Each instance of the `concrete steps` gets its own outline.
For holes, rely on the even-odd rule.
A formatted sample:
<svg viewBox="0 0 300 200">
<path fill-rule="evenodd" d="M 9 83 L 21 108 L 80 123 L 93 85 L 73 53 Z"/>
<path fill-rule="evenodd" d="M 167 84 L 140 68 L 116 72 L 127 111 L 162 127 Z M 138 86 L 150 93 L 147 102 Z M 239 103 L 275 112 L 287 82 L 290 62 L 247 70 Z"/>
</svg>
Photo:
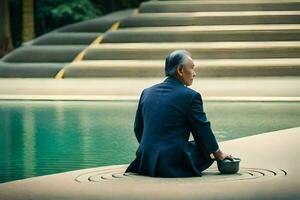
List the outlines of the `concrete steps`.
<svg viewBox="0 0 300 200">
<path fill-rule="evenodd" d="M 1 77 L 6 78 L 14 78 L 18 77 L 23 78 L 43 78 L 54 77 L 67 63 L 45 63 L 39 62 L 33 63 L 27 62 L 29 63 L 19 62 L 20 63 L 12 62 L 14 63 L 8 62 L 0 62 L 0 73 Z M 14 91 L 17 92 L 18 94 L 18 91 Z"/>
<path fill-rule="evenodd" d="M 185 49 L 192 53 L 193 59 L 234 59 L 249 58 L 247 59 L 256 58 L 298 58 L 300 54 L 300 41 L 286 42 L 288 41 L 269 41 L 265 42 L 197 42 L 175 43 L 106 43 L 98 45 L 92 45 L 86 51 L 83 60 L 135 60 L 164 59 L 168 53 L 177 49 Z"/>
<path fill-rule="evenodd" d="M 0 77 L 23 77 L 27 78 L 38 77 L 43 77 L 54 78 L 57 73 L 68 63 L 72 62 L 75 57 L 98 37 L 99 37 L 117 21 L 132 14 L 135 11 L 131 9 L 117 12 L 98 18 L 68 25 L 41 36 L 33 40 L 23 44 L 24 45 L 16 49 L 1 59 L 0 66 Z"/>
<path fill-rule="evenodd" d="M 3 62 L 14 63 L 37 63 L 41 62 L 42 63 L 49 63 L 66 62 L 70 62 L 86 47 L 83 45 L 72 45 L 56 46 L 52 45 L 35 46 L 28 45 L 17 49 L 3 58 L 2 60 Z"/>
<path fill-rule="evenodd" d="M 300 22 L 300 11 L 241 11 L 236 11 L 232 12 L 197 12 L 175 13 L 142 13 L 137 15 L 133 15 L 121 21 L 120 27 L 124 28 L 129 27 L 145 27 L 168 26 L 191 26 L 195 25 L 199 26 L 208 25 L 239 25 L 262 24 L 296 24 Z"/>
<path fill-rule="evenodd" d="M 254 3 L 257 2 L 275 2 L 273 3 L 278 2 L 299 2 L 299 0 L 188 0 L 188 1 L 192 2 L 190 1 L 199 2 L 207 2 L 211 3 L 214 2 L 212 3 L 223 2 L 230 2 L 228 1 L 233 2 L 233 1 L 236 2 L 251 2 L 249 3 L 254 2 Z M 186 2 L 187 0 L 152 0 L 155 1 L 162 1 L 160 2 L 166 1 L 170 1 L 174 2 L 175 1 L 182 2 Z"/>
<path fill-rule="evenodd" d="M 62 27 L 54 31 L 61 32 L 71 32 L 88 33 L 86 32 L 93 33 L 102 33 L 108 30 L 114 23 L 123 19 L 133 14 L 136 11 L 133 9 L 127 9 L 129 10 L 124 10 L 113 12 L 104 16 L 94 19 L 84 21 Z"/>
<path fill-rule="evenodd" d="M 300 76 L 300 58 L 290 58 L 268 59 L 254 59 L 213 59 L 207 60 L 203 59 L 194 61 L 196 68 L 197 77 L 236 77 L 240 76 L 244 77 L 251 76 Z M 164 72 L 163 68 L 164 64 L 164 60 L 94 60 L 96 61 L 88 60 L 84 60 L 86 61 L 74 62 L 68 65 L 64 69 L 65 73 L 64 78 L 77 77 L 85 78 L 90 77 L 164 77 Z"/>
<path fill-rule="evenodd" d="M 106 32 L 103 36 L 102 44 L 92 45 L 85 51 L 82 62 L 75 62 L 64 68 L 64 77 L 159 77 L 164 76 L 164 60 L 167 54 L 176 49 L 185 49 L 191 52 L 196 65 L 197 76 L 206 77 L 271 76 L 300 76 L 300 70 L 300 42 L 300 8 L 298 9 L 300 1 L 294 0 L 287 1 L 275 0 L 232 0 L 228 1 L 220 0 L 213 1 L 201 0 L 197 1 L 150 1 L 142 4 L 138 14 L 130 16 L 121 20 L 119 29 Z"/>
<path fill-rule="evenodd" d="M 300 40 L 300 24 L 289 24 L 271 25 L 243 25 L 197 26 L 185 26 L 153 27 L 129 28 L 110 31 L 104 35 L 103 43 L 142 42 L 198 42 L 233 41 L 295 41 Z"/>
<path fill-rule="evenodd" d="M 140 13 L 144 13 L 177 12 L 205 12 L 226 11 L 295 11 L 300 10 L 300 0 L 278 1 L 267 0 L 265 1 L 240 1 L 230 0 L 228 1 L 151 1 L 142 3 L 139 10 Z"/>
<path fill-rule="evenodd" d="M 225 76 L 296 76 L 300 75 L 299 51 L 300 27 L 300 13 L 298 8 L 300 1 L 293 0 L 289 1 L 272 0 L 247 0 L 243 1 L 237 0 L 225 1 L 219 0 L 215 1 L 202 0 L 198 1 L 150 1 L 142 4 L 138 14 L 130 16 L 121 20 L 119 29 L 106 32 L 101 45 L 92 45 L 86 50 L 82 62 L 75 62 L 65 68 L 65 77 L 144 77 L 164 76 L 163 66 L 166 55 L 176 49 L 185 49 L 191 52 L 196 65 L 197 76 L 218 77 Z"/>
<path fill-rule="evenodd" d="M 16 63 L 41 63 L 41 66 L 46 66 L 42 63 L 66 63 L 60 73 L 64 78 L 79 77 L 164 77 L 164 60 L 167 54 L 176 49 L 185 49 L 191 52 L 197 67 L 197 76 L 219 77 L 240 76 L 299 76 L 300 72 L 299 64 L 300 55 L 300 0 L 190 0 L 186 1 L 180 0 L 162 0 L 160 1 L 150 1 L 142 3 L 137 14 L 132 11 L 123 11 L 100 18 L 63 27 L 53 32 L 29 42 L 27 46 L 14 51 L 2 60 L 2 71 L 11 66 L 15 69 L 22 68 Z M 71 62 L 84 48 L 82 61 Z M 88 45 L 98 36 L 102 36 L 101 44 Z M 112 30 L 107 30 L 115 22 L 120 22 L 120 28 Z M 4 73 L 0 73 L 0 77 L 4 77 Z"/>
<path fill-rule="evenodd" d="M 70 32 L 55 32 L 53 33 L 44 35 L 34 40 L 29 44 L 34 45 L 88 45 L 92 43 L 97 37 L 103 35 L 100 33 L 88 33 Z"/>
</svg>

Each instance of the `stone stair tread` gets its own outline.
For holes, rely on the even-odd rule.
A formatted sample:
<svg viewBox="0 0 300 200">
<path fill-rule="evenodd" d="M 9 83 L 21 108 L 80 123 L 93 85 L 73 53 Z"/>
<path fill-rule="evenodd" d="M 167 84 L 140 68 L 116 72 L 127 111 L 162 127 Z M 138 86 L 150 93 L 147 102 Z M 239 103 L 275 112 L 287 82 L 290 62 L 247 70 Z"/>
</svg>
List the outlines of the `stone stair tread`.
<svg viewBox="0 0 300 200">
<path fill-rule="evenodd" d="M 2 58 L 2 61 L 9 62 L 22 62 L 26 63 L 35 62 L 71 62 L 76 55 L 77 55 L 87 46 L 85 45 L 37 45 L 39 46 L 31 45 L 27 45 L 14 50 L 12 53 L 8 54 Z"/>
<path fill-rule="evenodd" d="M 58 72 L 58 71 L 62 69 L 67 63 L 59 62 L 61 63 L 50 63 L 46 62 L 32 63 L 19 63 L 13 62 L 15 63 L 9 62 L 0 62 L 0 77 L 12 77 L 33 78 L 40 77 L 53 78 Z"/>
<path fill-rule="evenodd" d="M 204 60 L 206 59 L 199 60 L 195 59 L 194 62 L 196 67 L 195 69 L 197 76 L 204 77 L 228 77 L 247 76 L 251 77 L 260 76 L 300 76 L 300 58 L 290 59 L 283 58 L 285 59 L 218 59 Z M 164 60 L 100 60 L 98 61 L 86 61 L 74 62 L 64 68 L 64 78 L 93 77 L 164 77 Z"/>
<path fill-rule="evenodd" d="M 166 32 L 164 31 L 172 32 L 176 32 L 197 31 L 228 31 L 233 31 L 246 30 L 244 31 L 250 30 L 248 31 L 255 30 L 299 30 L 300 28 L 300 24 L 259 24 L 251 25 L 253 24 L 249 25 L 216 25 L 194 26 L 183 26 L 185 27 L 177 26 L 173 26 L 151 27 L 136 27 L 124 28 L 112 31 L 113 32 L 156 32 L 161 31 Z M 108 33 L 111 32 L 110 30 Z"/>
<path fill-rule="evenodd" d="M 87 33 L 69 32 L 55 32 L 53 33 L 44 35 L 31 41 L 25 45 L 54 45 L 88 45 L 94 41 L 97 37 L 103 34 L 104 33 Z"/>
<path fill-rule="evenodd" d="M 147 4 L 179 4 L 177 5 L 186 4 L 217 4 L 221 3 L 228 4 L 248 4 L 267 3 L 273 4 L 280 3 L 300 2 L 300 0 L 160 0 L 156 1 L 149 1 L 144 3 Z"/>
<path fill-rule="evenodd" d="M 183 17 L 187 17 L 216 16 L 266 16 L 271 15 L 269 16 L 288 15 L 300 15 L 300 11 L 225 11 L 221 11 L 217 12 L 180 12 L 172 13 L 174 12 L 166 13 L 138 13 L 140 14 L 130 16 L 126 19 L 130 18 L 143 17 L 151 17 L 155 18 L 168 17 L 173 17 L 178 18 Z"/>
<path fill-rule="evenodd" d="M 231 0 L 227 1 L 153 1 L 143 2 L 140 7 L 139 11 L 140 13 L 149 12 L 176 12 L 191 11 L 189 12 L 203 11 L 207 12 L 212 11 L 244 11 L 249 10 L 247 11 L 262 10 L 299 10 L 300 2 L 299 0 L 277 1 L 268 0 L 254 1 L 242 1 Z"/>
<path fill-rule="evenodd" d="M 91 49 L 116 50 L 138 50 L 151 49 L 155 50 L 164 49 L 176 49 L 176 48 L 180 49 L 184 48 L 195 49 L 211 49 L 244 48 L 275 48 L 296 47 L 300 47 L 300 41 L 266 41 L 262 42 L 260 41 L 246 42 L 248 41 L 242 42 L 235 42 L 227 41 L 225 42 L 169 42 L 137 43 L 111 43 L 95 44 L 90 46 L 87 50 Z"/>
<path fill-rule="evenodd" d="M 193 1 L 202 2 L 234 2 L 232 1 L 237 2 L 299 2 L 299 0 L 187 0 L 191 2 Z M 166 2 L 172 1 L 172 2 L 176 1 L 181 2 L 179 1 L 186 2 L 186 0 L 155 0 L 160 2 L 164 2 L 168 1 Z"/>
<path fill-rule="evenodd" d="M 206 25 L 227 25 L 241 24 L 245 25 L 250 24 L 291 24 L 296 23 L 300 21 L 300 11 L 242 11 L 240 12 L 234 11 L 230 12 L 194 12 L 172 13 L 142 13 L 135 15 L 129 17 L 122 20 L 121 19 L 120 28 L 129 27 L 138 27 L 161 26 L 175 26 Z"/>
<path fill-rule="evenodd" d="M 197 67 L 202 67 L 205 63 L 205 66 L 243 66 L 271 66 L 269 65 L 276 66 L 300 66 L 300 58 L 278 58 L 258 59 L 254 58 L 252 59 L 202 59 L 200 60 L 194 59 L 194 62 Z M 164 64 L 164 60 L 85 60 L 81 61 L 78 61 L 70 63 L 67 68 L 70 68 L 76 66 L 89 66 L 98 68 L 107 67 L 125 67 L 130 66 L 133 68 L 137 67 L 140 68 L 151 66 L 152 67 L 160 67 L 163 71 Z"/>
</svg>

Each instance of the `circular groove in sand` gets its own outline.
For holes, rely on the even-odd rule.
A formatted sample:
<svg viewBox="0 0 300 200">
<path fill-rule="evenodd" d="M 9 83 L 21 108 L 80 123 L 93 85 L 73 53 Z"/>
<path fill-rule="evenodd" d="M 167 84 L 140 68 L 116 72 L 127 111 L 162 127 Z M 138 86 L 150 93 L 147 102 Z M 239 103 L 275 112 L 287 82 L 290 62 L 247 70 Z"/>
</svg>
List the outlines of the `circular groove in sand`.
<svg viewBox="0 0 300 200">
<path fill-rule="evenodd" d="M 199 177 L 175 178 L 164 178 L 165 182 L 180 181 L 183 183 L 187 181 L 199 179 L 200 182 L 205 183 L 220 182 L 249 180 L 253 179 L 264 178 L 271 178 L 288 175 L 286 171 L 282 169 L 274 169 L 252 168 L 241 168 L 239 173 L 231 175 L 226 175 L 220 174 L 216 168 L 211 168 L 203 172 L 203 176 Z M 126 167 L 118 167 L 116 168 L 111 168 L 93 171 L 81 174 L 75 178 L 75 181 L 82 183 L 94 183 L 106 181 L 118 181 L 122 179 L 122 181 L 131 180 L 143 182 L 151 180 L 152 182 L 161 178 L 141 176 L 134 173 L 125 173 Z"/>
</svg>

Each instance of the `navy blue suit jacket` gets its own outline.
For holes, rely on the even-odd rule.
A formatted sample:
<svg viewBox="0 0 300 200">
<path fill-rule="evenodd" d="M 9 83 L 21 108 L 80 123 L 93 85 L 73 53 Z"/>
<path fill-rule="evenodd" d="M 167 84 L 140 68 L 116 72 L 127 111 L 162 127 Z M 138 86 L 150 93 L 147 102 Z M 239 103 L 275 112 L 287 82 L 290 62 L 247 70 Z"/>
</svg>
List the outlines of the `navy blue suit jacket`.
<svg viewBox="0 0 300 200">
<path fill-rule="evenodd" d="M 175 77 L 169 76 L 165 81 L 148 88 L 144 89 L 141 95 L 136 113 L 134 125 L 134 131 L 139 144 L 134 161 L 129 166 L 126 171 L 148 176 L 169 177 L 178 177 L 201 176 L 201 172 L 209 167 L 213 162 L 209 155 L 214 152 L 219 148 L 214 135 L 211 129 L 210 124 L 203 109 L 203 102 L 199 93 L 185 86 Z M 193 136 L 195 141 L 189 141 L 190 132 Z"/>
</svg>

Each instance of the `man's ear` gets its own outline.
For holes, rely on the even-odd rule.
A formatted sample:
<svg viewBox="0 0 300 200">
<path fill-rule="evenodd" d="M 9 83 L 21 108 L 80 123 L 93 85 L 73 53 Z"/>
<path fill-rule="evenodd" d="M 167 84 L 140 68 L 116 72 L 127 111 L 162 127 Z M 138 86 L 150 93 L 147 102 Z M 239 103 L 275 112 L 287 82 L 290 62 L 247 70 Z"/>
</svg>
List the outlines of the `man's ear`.
<svg viewBox="0 0 300 200">
<path fill-rule="evenodd" d="M 183 72 L 183 66 L 180 64 L 176 66 L 176 70 L 178 75 L 182 76 Z"/>
</svg>

